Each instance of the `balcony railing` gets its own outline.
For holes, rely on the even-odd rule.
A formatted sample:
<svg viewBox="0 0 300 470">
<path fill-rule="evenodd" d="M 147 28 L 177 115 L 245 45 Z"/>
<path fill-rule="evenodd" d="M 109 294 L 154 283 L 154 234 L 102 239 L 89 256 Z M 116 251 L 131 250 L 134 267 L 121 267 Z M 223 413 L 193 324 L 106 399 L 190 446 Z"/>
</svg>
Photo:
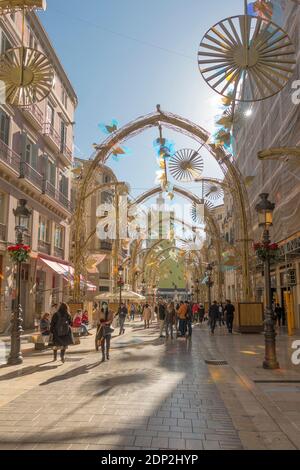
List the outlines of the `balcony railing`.
<svg viewBox="0 0 300 470">
<path fill-rule="evenodd" d="M 38 188 L 42 191 L 43 180 L 43 176 L 29 164 L 25 162 L 21 162 L 20 173 L 20 177 L 21 177 L 25 178 L 31 182 Z"/>
<path fill-rule="evenodd" d="M 17 172 L 19 173 L 20 169 L 20 163 L 21 159 L 19 155 L 16 153 L 1 140 L 0 141 L 0 160 L 2 161 L 11 167 Z"/>
<path fill-rule="evenodd" d="M 0 223 L 0 241 L 6 241 L 6 225 Z"/>
<path fill-rule="evenodd" d="M 64 250 L 62 248 L 54 247 L 54 256 L 63 260 L 64 258 Z"/>
<path fill-rule="evenodd" d="M 43 114 L 36 104 L 34 104 L 24 108 L 24 111 L 30 114 L 41 127 L 43 124 Z"/>
<path fill-rule="evenodd" d="M 71 212 L 72 210 L 72 205 L 69 199 L 62 193 L 55 188 L 49 181 L 45 181 L 44 185 L 44 189 L 43 192 L 50 197 L 55 200 L 61 205 Z"/>
<path fill-rule="evenodd" d="M 61 145 L 60 152 L 62 154 L 68 158 L 70 160 L 72 160 L 73 156 L 73 152 L 65 145 Z"/>
<path fill-rule="evenodd" d="M 100 241 L 100 249 L 102 250 L 111 251 L 112 249 L 112 242 L 102 241 Z"/>
<path fill-rule="evenodd" d="M 39 252 L 50 255 L 51 251 L 51 244 L 48 242 L 44 242 L 46 241 L 39 240 L 38 243 L 38 248 Z"/>
<path fill-rule="evenodd" d="M 110 278 L 110 274 L 108 273 L 101 273 L 100 271 L 99 278 L 102 280 L 109 280 Z"/>
<path fill-rule="evenodd" d="M 59 150 L 61 147 L 61 137 L 57 131 L 54 128 L 51 123 L 44 123 L 43 128 L 43 134 L 47 136 L 50 136 L 51 139 L 58 148 Z"/>
</svg>

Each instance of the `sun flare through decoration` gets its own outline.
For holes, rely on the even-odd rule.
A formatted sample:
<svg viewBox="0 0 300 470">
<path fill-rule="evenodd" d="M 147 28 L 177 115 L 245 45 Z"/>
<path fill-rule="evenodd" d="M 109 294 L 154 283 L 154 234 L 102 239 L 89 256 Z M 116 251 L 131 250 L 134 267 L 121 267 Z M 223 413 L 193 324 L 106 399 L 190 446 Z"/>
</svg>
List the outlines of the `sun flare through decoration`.
<svg viewBox="0 0 300 470">
<path fill-rule="evenodd" d="M 231 96 L 234 101 L 253 102 L 263 100 L 275 95 L 283 89 L 291 77 L 295 67 L 295 48 L 288 34 L 278 25 L 261 17 L 251 16 L 246 14 L 227 18 L 214 25 L 203 37 L 198 53 L 198 62 L 201 74 L 209 86 L 218 93 L 226 97 Z"/>
<path fill-rule="evenodd" d="M 182 149 L 177 151 L 174 155 L 170 160 L 169 165 L 170 173 L 177 181 L 188 182 L 192 181 L 196 178 L 200 177 L 203 171 L 204 165 L 202 156 L 196 151 L 191 149 Z"/>
</svg>

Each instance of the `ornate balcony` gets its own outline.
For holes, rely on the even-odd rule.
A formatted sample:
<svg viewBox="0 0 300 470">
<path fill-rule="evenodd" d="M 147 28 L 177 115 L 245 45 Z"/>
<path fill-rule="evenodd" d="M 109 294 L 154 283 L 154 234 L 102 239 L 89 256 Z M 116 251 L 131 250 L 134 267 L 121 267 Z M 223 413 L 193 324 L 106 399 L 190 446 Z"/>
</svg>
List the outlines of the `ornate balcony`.
<svg viewBox="0 0 300 470">
<path fill-rule="evenodd" d="M 45 139 L 51 148 L 56 152 L 60 152 L 61 148 L 61 138 L 59 134 L 50 123 L 44 123 L 43 125 L 43 129 L 42 133 L 43 133 Z"/>
<path fill-rule="evenodd" d="M 43 114 L 42 112 L 36 104 L 34 104 L 23 108 L 23 111 L 26 117 L 31 123 L 33 126 L 39 130 L 42 128 L 43 124 Z"/>
<path fill-rule="evenodd" d="M 64 250 L 62 248 L 54 247 L 54 256 L 58 258 L 63 260 L 64 258 Z"/>
<path fill-rule="evenodd" d="M 20 167 L 20 163 L 21 159 L 19 155 L 16 153 L 1 140 L 0 141 L 0 160 L 17 172 L 19 175 Z"/>
<path fill-rule="evenodd" d="M 39 252 L 49 255 L 50 255 L 51 251 L 51 244 L 47 242 L 40 240 L 38 242 L 38 248 Z"/>
<path fill-rule="evenodd" d="M 112 251 L 112 246 L 113 246 L 112 242 L 104 241 L 100 241 L 100 250 L 107 251 Z"/>
<path fill-rule="evenodd" d="M 25 162 L 22 162 L 20 168 L 20 176 L 21 178 L 25 178 L 35 185 L 39 190 L 42 190 L 43 180 L 43 176 L 29 164 Z"/>
<path fill-rule="evenodd" d="M 62 193 L 55 188 L 50 182 L 46 180 L 44 183 L 43 193 L 56 201 L 62 206 L 70 212 L 72 211 L 72 205 L 70 200 Z"/>
<path fill-rule="evenodd" d="M 60 150 L 60 154 L 64 157 L 66 157 L 68 161 L 72 161 L 73 156 L 73 152 L 72 151 L 68 146 L 64 144 L 65 145 L 61 145 Z"/>
</svg>

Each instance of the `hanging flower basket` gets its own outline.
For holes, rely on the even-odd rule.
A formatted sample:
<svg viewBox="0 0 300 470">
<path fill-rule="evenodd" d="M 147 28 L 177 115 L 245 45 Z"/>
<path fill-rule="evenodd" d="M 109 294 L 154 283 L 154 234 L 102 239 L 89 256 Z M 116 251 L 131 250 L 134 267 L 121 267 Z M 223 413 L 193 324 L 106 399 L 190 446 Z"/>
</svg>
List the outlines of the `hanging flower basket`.
<svg viewBox="0 0 300 470">
<path fill-rule="evenodd" d="M 253 247 L 257 257 L 262 261 L 266 261 L 268 259 L 272 260 L 276 260 L 280 257 L 280 252 L 278 244 L 274 243 L 270 243 L 256 242 Z"/>
<path fill-rule="evenodd" d="M 7 250 L 12 260 L 17 263 L 17 262 L 22 263 L 27 261 L 30 255 L 31 248 L 27 245 L 19 244 L 19 245 L 8 246 Z"/>
</svg>

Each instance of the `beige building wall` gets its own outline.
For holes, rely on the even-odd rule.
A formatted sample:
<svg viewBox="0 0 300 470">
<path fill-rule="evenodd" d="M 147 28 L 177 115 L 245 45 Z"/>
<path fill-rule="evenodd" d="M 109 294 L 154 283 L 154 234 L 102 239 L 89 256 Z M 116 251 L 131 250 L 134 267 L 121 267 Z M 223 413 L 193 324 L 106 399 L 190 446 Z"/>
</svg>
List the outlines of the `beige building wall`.
<svg viewBox="0 0 300 470">
<path fill-rule="evenodd" d="M 15 220 L 12 210 L 17 207 L 18 200 L 22 198 L 27 200 L 32 213 L 24 241 L 30 245 L 32 249 L 30 261 L 22 266 L 22 301 L 25 328 L 33 326 L 34 315 L 50 310 L 52 302 L 61 301 L 66 290 L 62 278 L 41 260 L 46 259 L 68 264 L 69 254 L 69 230 L 68 225 L 72 210 L 70 201 L 71 183 L 68 170 L 73 162 L 73 134 L 74 114 L 77 103 L 76 94 L 57 56 L 41 23 L 33 11 L 26 16 L 25 39 L 26 46 L 36 48 L 45 54 L 52 64 L 55 72 L 55 80 L 49 96 L 42 102 L 23 109 L 7 104 L 0 105 L 1 130 L 0 135 L 0 311 L 0 331 L 8 331 L 10 317 L 16 295 L 14 273 L 14 268 L 6 252 L 7 246 L 15 242 Z M 0 54 L 12 47 L 19 47 L 21 43 L 21 12 L 0 17 Z M 43 221 L 47 227 L 46 233 L 43 228 Z"/>
</svg>

